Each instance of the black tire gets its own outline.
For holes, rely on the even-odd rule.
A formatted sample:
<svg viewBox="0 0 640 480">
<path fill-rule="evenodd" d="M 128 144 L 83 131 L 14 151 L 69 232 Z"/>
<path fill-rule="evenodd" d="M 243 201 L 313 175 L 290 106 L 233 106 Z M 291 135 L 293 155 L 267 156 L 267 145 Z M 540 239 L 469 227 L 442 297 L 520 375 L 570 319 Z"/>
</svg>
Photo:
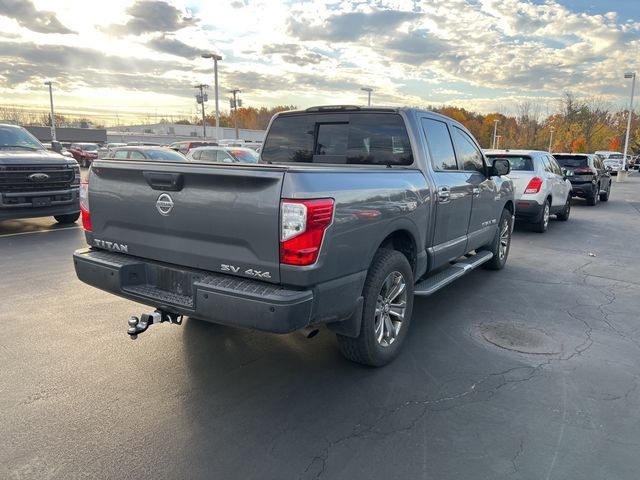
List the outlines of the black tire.
<svg viewBox="0 0 640 480">
<path fill-rule="evenodd" d="M 600 189 L 599 185 L 594 188 L 594 189 L 591 195 L 587 197 L 587 204 L 590 206 L 594 206 L 598 203 L 599 197 L 599 189 Z"/>
<path fill-rule="evenodd" d="M 600 201 L 605 202 L 607 202 L 609 198 L 611 189 L 611 182 L 609 182 L 609 184 L 605 193 L 601 193 L 599 196 Z"/>
<path fill-rule="evenodd" d="M 562 211 L 556 214 L 556 218 L 560 221 L 566 221 L 569 219 L 571 208 L 571 197 L 570 194 L 567 198 L 565 206 Z"/>
<path fill-rule="evenodd" d="M 533 223 L 533 230 L 539 233 L 544 233 L 547 229 L 549 224 L 550 216 L 550 203 L 548 199 L 546 199 L 543 205 L 539 220 Z"/>
<path fill-rule="evenodd" d="M 489 270 L 501 270 L 505 264 L 509 253 L 513 227 L 513 218 L 511 212 L 505 208 L 502 213 L 496 234 L 491 244 L 478 250 L 485 250 L 493 252 L 493 257 L 487 262 L 482 265 L 482 268 Z M 506 247 L 503 251 L 504 254 L 501 254 L 501 245 Z M 505 232 L 507 236 L 505 240 L 504 236 Z M 506 241 L 506 245 L 502 244 Z"/>
<path fill-rule="evenodd" d="M 80 212 L 77 213 L 64 215 L 62 215 L 54 216 L 54 219 L 59 223 L 63 224 L 74 223 L 78 220 L 80 216 Z"/>
<path fill-rule="evenodd" d="M 414 283 L 412 270 L 406 257 L 398 251 L 383 248 L 378 250 L 368 271 L 363 290 L 363 312 L 359 337 L 353 338 L 337 334 L 338 345 L 343 356 L 352 361 L 368 366 L 379 367 L 390 363 L 398 354 L 405 340 L 410 324 L 413 302 Z M 397 273 L 401 275 L 405 283 L 404 294 L 404 316 L 394 338 L 384 337 L 382 341 L 390 341 L 387 345 L 381 344 L 376 335 L 376 315 L 379 298 L 384 297 L 385 282 L 388 278 Z M 379 315 L 380 330 L 383 334 L 383 311 Z M 389 314 L 387 309 L 387 318 L 391 318 Z"/>
</svg>

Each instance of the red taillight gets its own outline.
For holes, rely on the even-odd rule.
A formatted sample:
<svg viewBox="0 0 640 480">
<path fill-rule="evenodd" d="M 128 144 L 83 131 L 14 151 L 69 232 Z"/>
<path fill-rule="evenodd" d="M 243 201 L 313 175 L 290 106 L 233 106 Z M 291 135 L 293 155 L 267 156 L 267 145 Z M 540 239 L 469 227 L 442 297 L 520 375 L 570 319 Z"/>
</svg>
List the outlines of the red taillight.
<svg viewBox="0 0 640 480">
<path fill-rule="evenodd" d="M 282 200 L 281 204 L 280 253 L 280 262 L 289 265 L 310 265 L 316 262 L 326 229 L 332 222 L 334 210 L 334 200 L 330 198 L 303 200 Z"/>
<path fill-rule="evenodd" d="M 89 183 L 86 181 L 82 181 L 80 184 L 80 190 L 79 194 L 80 198 L 81 217 L 82 217 L 83 228 L 88 231 L 92 230 L 89 207 L 89 200 L 88 193 Z"/>
<path fill-rule="evenodd" d="M 541 188 L 543 181 L 541 178 L 537 177 L 533 177 L 528 184 L 524 192 L 526 194 L 535 194 L 539 192 Z"/>
</svg>

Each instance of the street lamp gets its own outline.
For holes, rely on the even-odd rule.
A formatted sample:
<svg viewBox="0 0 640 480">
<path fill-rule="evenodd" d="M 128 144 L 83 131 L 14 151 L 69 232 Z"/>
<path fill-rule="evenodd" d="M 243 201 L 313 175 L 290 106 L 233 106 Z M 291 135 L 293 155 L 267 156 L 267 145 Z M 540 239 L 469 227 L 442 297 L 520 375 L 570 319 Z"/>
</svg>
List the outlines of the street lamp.
<svg viewBox="0 0 640 480">
<path fill-rule="evenodd" d="M 494 128 L 492 144 L 492 148 L 495 149 L 496 147 L 497 130 L 497 126 L 500 120 L 496 119 L 494 121 Z"/>
<path fill-rule="evenodd" d="M 360 90 L 367 92 L 368 96 L 368 106 L 371 106 L 371 93 L 373 90 L 372 88 L 368 87 L 364 87 Z"/>
<path fill-rule="evenodd" d="M 628 148 L 632 116 L 633 114 L 633 102 L 635 86 L 636 72 L 627 72 L 623 75 L 625 79 L 632 79 L 631 93 L 627 127 L 623 157 L 622 170 L 618 175 L 617 181 L 624 181 L 625 173 L 626 159 Z"/>
<path fill-rule="evenodd" d="M 200 56 L 203 58 L 209 58 L 213 59 L 214 63 L 215 90 L 214 94 L 215 98 L 215 114 L 216 140 L 220 140 L 219 131 L 219 103 L 218 80 L 218 61 L 222 60 L 221 56 L 214 53 L 205 53 Z"/>
<path fill-rule="evenodd" d="M 52 87 L 53 81 L 49 80 L 44 82 L 44 85 L 48 85 L 49 89 L 50 103 L 51 128 L 51 139 L 52 143 L 57 141 L 56 135 L 55 124 L 55 120 L 54 107 L 52 93 Z"/>
<path fill-rule="evenodd" d="M 550 136 L 548 152 L 551 153 L 552 151 L 553 134 L 555 130 L 555 127 L 551 126 L 550 129 Z"/>
</svg>

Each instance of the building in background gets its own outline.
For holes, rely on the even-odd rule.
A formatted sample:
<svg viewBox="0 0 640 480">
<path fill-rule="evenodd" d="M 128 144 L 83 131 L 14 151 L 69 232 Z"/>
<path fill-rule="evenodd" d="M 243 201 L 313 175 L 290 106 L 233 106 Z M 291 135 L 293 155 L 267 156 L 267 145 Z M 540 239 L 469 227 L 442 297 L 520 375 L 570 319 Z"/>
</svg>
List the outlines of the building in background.
<svg viewBox="0 0 640 480">
<path fill-rule="evenodd" d="M 163 144 L 168 144 L 176 141 L 187 140 L 203 140 L 202 129 L 201 125 L 189 125 L 166 123 L 160 123 L 156 124 L 138 125 L 112 127 L 107 130 L 107 138 L 109 142 L 145 142 Z M 259 130 L 239 129 L 239 138 L 244 141 L 259 142 L 263 141 L 266 130 Z M 215 141 L 235 138 L 235 128 L 220 127 L 221 138 L 215 139 L 215 127 L 212 128 L 207 130 L 207 135 L 206 140 Z"/>
</svg>

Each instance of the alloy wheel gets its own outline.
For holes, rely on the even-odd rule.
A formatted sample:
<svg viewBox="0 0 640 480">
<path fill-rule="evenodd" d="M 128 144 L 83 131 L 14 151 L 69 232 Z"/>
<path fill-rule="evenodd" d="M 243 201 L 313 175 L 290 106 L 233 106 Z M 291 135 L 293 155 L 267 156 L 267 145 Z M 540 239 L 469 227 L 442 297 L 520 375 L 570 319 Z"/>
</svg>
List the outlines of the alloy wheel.
<svg viewBox="0 0 640 480">
<path fill-rule="evenodd" d="M 399 271 L 394 271 L 389 274 L 383 283 L 377 299 L 375 311 L 375 334 L 377 343 L 383 347 L 389 347 L 397 338 L 404 322 L 407 303 L 407 285 L 404 277 Z"/>
</svg>

